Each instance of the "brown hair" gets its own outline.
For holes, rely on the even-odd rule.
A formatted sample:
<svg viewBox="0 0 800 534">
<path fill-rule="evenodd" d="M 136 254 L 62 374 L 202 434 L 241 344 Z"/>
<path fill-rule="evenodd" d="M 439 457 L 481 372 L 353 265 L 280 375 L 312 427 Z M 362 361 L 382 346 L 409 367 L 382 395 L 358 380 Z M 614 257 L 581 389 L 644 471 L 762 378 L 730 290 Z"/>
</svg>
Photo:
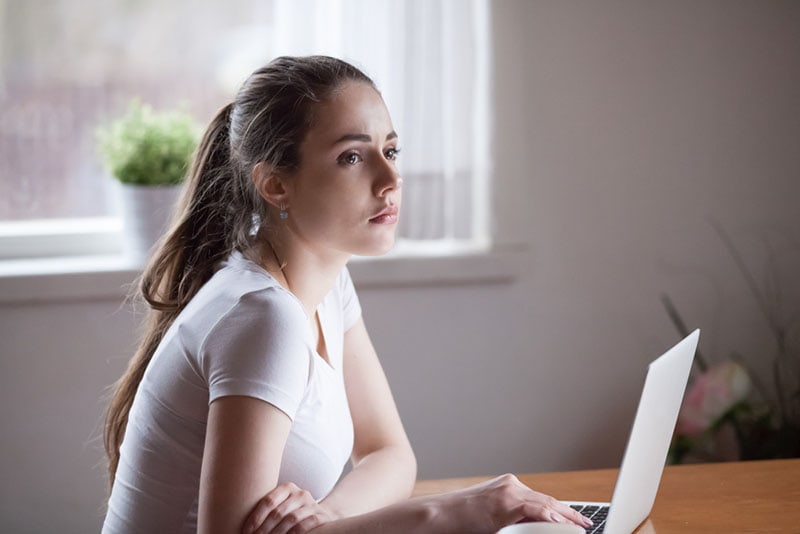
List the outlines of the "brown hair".
<svg viewBox="0 0 800 534">
<path fill-rule="evenodd" d="M 292 171 L 300 166 L 300 145 L 313 122 L 314 104 L 324 101 L 345 82 L 354 81 L 375 85 L 361 70 L 341 60 L 324 56 L 280 57 L 254 72 L 245 82 L 233 102 L 222 108 L 210 123 L 194 155 L 186 185 L 171 227 L 145 268 L 139 282 L 140 295 L 150 306 L 141 341 L 123 376 L 116 382 L 106 416 L 104 431 L 104 443 L 109 462 L 109 482 L 113 485 L 131 405 L 146 368 L 163 337 L 181 311 L 213 274 L 216 264 L 235 249 L 243 251 L 251 245 L 256 230 L 264 228 L 268 218 L 267 206 L 255 190 L 251 180 L 252 169 L 258 163 L 267 162 L 274 168 Z"/>
</svg>

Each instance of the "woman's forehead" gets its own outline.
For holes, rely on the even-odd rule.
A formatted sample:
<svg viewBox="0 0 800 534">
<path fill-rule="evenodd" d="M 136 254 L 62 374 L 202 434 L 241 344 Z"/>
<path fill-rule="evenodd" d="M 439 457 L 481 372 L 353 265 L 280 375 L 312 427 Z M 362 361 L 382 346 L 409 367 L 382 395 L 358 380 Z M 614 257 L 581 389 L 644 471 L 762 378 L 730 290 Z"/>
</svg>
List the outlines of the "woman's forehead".
<svg viewBox="0 0 800 534">
<path fill-rule="evenodd" d="M 314 124 L 309 132 L 308 141 L 313 140 L 324 143 L 332 144 L 345 135 L 364 134 L 382 139 L 393 131 L 392 122 L 387 109 L 380 94 L 370 85 L 358 82 L 351 82 L 345 84 L 325 101 L 317 105 L 314 111 Z"/>
</svg>

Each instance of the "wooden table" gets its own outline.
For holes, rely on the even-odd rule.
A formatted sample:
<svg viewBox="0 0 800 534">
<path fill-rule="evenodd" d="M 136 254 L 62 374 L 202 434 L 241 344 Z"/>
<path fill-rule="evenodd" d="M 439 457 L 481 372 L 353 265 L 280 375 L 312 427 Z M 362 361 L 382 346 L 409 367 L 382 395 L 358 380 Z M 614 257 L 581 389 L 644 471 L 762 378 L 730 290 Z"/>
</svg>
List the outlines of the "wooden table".
<svg viewBox="0 0 800 534">
<path fill-rule="evenodd" d="M 800 533 L 800 459 L 671 466 L 665 469 L 654 506 L 649 519 L 635 532 L 643 534 L 747 532 L 758 533 Z M 610 501 L 618 469 L 519 475 L 520 480 L 534 489 L 564 500 Z M 489 477 L 466 478 L 420 481 L 415 486 L 414 496 L 446 492 L 486 480 Z"/>
</svg>

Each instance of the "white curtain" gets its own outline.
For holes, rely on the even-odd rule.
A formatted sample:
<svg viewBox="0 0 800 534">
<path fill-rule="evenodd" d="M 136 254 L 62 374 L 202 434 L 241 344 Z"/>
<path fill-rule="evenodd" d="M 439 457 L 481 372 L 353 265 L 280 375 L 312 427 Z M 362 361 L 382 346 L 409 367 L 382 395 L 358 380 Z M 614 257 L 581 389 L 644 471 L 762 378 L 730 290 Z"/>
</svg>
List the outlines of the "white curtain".
<svg viewBox="0 0 800 534">
<path fill-rule="evenodd" d="M 300 55 L 320 53 L 340 57 L 360 67 L 375 80 L 384 97 L 400 137 L 401 154 L 398 162 L 404 178 L 404 205 L 399 233 L 401 237 L 416 240 L 483 240 L 487 237 L 489 120 L 488 7 L 484 0 L 275 0 L 272 30 L 268 43 L 271 55 Z"/>
</svg>

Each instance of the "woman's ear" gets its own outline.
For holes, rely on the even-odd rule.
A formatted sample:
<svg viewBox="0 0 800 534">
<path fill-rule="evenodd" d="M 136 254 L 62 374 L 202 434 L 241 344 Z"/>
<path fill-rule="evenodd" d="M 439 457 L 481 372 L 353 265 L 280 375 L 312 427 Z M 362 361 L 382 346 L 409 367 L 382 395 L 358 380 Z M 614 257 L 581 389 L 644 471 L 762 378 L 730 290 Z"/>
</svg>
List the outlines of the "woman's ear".
<svg viewBox="0 0 800 534">
<path fill-rule="evenodd" d="M 260 162 L 254 166 L 252 173 L 251 178 L 258 194 L 267 202 L 273 206 L 280 209 L 284 206 L 288 206 L 289 188 L 285 175 L 266 162 Z"/>
</svg>

